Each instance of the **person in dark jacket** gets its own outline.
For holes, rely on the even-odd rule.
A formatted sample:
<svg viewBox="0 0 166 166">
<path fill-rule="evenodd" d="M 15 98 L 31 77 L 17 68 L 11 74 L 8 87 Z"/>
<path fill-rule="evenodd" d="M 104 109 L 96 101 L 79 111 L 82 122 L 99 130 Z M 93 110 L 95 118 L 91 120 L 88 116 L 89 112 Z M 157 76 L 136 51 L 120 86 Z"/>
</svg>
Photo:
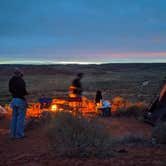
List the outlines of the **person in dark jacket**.
<svg viewBox="0 0 166 166">
<path fill-rule="evenodd" d="M 9 92 L 10 92 L 12 96 L 12 100 L 10 105 L 12 109 L 12 118 L 11 122 L 10 131 L 11 138 L 21 138 L 25 137 L 24 132 L 25 119 L 26 113 L 26 108 L 27 106 L 25 97 L 28 93 L 27 94 L 26 86 L 25 82 L 23 78 L 23 72 L 19 69 L 18 68 L 14 71 L 14 75 L 9 81 Z"/>
<path fill-rule="evenodd" d="M 75 98 L 83 96 L 82 95 L 82 89 L 81 80 L 83 76 L 83 73 L 79 73 L 78 75 L 77 73 L 77 77 L 72 81 L 72 84 L 69 89 L 70 93 L 69 92 L 69 97 L 75 97 L 73 98 L 77 97 Z"/>
</svg>

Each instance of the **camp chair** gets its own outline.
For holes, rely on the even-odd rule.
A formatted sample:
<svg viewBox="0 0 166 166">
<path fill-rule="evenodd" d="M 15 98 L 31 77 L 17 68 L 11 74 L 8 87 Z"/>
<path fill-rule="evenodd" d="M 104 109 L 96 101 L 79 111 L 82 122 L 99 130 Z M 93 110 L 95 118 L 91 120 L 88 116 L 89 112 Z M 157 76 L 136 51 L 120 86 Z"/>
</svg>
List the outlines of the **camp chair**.
<svg viewBox="0 0 166 166">
<path fill-rule="evenodd" d="M 52 102 L 52 98 L 41 98 L 39 99 L 40 107 L 41 109 L 45 108 L 49 108 L 50 107 Z"/>
</svg>

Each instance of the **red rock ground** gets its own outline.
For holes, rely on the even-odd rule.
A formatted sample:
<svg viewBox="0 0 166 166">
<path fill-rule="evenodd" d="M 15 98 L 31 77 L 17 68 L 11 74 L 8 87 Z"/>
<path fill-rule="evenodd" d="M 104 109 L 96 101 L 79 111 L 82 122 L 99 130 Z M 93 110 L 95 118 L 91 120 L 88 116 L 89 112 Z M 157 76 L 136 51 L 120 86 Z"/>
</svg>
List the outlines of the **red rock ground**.
<svg viewBox="0 0 166 166">
<path fill-rule="evenodd" d="M 146 146 L 140 145 L 135 147 L 127 146 L 126 145 L 122 147 L 128 152 L 122 153 L 114 157 L 107 159 L 99 159 L 95 158 L 89 159 L 70 159 L 54 158 L 49 154 L 48 147 L 48 139 L 43 127 L 37 128 L 27 131 L 28 137 L 20 140 L 11 140 L 9 137 L 9 120 L 2 118 L 0 121 L 0 166 L 47 166 L 45 165 L 54 166 L 52 165 L 59 166 L 68 166 L 66 165 L 75 166 L 94 166 L 98 165 L 111 166 L 109 165 L 116 166 L 166 166 L 166 146 Z M 147 138 L 150 137 L 152 127 L 144 123 L 139 122 L 134 119 L 120 118 L 106 118 L 101 120 L 108 125 L 111 131 L 114 136 L 118 137 L 125 134 L 130 132 L 134 134 L 140 133 L 146 136 Z"/>
</svg>

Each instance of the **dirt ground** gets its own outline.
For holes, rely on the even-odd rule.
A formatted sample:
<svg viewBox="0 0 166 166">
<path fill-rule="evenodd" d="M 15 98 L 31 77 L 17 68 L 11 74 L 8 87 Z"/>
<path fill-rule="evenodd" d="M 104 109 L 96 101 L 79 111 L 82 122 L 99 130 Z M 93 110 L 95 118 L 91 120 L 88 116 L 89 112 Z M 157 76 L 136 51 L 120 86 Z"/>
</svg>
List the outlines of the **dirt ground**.
<svg viewBox="0 0 166 166">
<path fill-rule="evenodd" d="M 71 158 L 73 159 L 61 158 L 54 158 L 50 155 L 48 147 L 48 139 L 44 129 L 44 127 L 39 127 L 26 131 L 27 137 L 20 140 L 13 140 L 9 138 L 9 124 L 10 120 L 7 118 L 1 118 L 0 121 L 0 166 L 44 166 L 48 165 L 65 166 L 69 165 L 72 166 L 84 166 L 82 165 L 88 166 L 105 165 L 105 166 L 109 165 L 118 166 L 166 166 L 166 146 L 147 146 L 143 145 L 131 146 L 123 145 L 118 149 L 125 149 L 124 153 L 120 153 L 116 156 L 111 158 L 103 159 L 94 158 L 86 159 L 77 159 Z M 131 118 L 106 118 L 101 120 L 108 125 L 113 136 L 118 137 L 126 134 L 127 133 L 138 134 L 138 133 L 143 135 L 148 139 L 151 135 L 152 127 L 147 124 L 143 123 Z"/>
</svg>

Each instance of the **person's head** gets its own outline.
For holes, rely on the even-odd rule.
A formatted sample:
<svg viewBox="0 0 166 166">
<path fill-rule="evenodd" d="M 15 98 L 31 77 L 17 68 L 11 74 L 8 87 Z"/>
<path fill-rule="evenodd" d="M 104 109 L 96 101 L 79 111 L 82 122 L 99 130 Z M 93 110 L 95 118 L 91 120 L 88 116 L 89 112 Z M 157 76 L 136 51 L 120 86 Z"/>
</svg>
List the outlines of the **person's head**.
<svg viewBox="0 0 166 166">
<path fill-rule="evenodd" d="M 96 91 L 96 96 L 102 96 L 102 92 L 99 90 Z"/>
<path fill-rule="evenodd" d="M 83 76 L 83 73 L 78 73 L 77 76 L 80 80 Z"/>
<path fill-rule="evenodd" d="M 14 73 L 14 75 L 18 77 L 22 77 L 23 75 L 23 71 L 21 69 L 17 68 L 15 68 Z"/>
</svg>

